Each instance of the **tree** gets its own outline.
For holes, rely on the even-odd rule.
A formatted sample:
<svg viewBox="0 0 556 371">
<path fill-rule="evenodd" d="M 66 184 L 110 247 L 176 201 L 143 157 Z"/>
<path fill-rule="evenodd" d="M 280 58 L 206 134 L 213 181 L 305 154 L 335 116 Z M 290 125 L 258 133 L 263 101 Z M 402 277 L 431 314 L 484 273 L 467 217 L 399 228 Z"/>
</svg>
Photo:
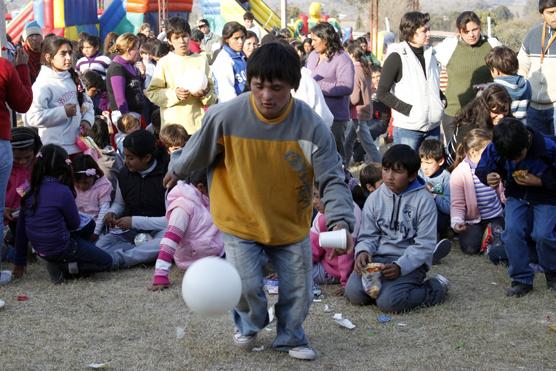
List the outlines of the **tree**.
<svg viewBox="0 0 556 371">
<path fill-rule="evenodd" d="M 293 6 L 287 6 L 287 19 L 289 20 L 294 19 L 294 20 L 298 18 L 299 14 L 303 13 L 301 9 L 299 7 L 291 5 Z"/>
<path fill-rule="evenodd" d="M 503 22 L 511 20 L 515 17 L 508 7 L 502 5 L 495 8 L 491 10 L 491 16 L 498 22 Z"/>
</svg>

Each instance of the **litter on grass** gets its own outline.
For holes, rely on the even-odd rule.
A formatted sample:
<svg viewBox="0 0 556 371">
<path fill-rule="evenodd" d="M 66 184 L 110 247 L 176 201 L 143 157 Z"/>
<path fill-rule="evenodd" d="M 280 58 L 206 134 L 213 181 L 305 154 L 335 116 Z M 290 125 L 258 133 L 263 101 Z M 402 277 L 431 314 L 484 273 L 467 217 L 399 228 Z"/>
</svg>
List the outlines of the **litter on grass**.
<svg viewBox="0 0 556 371">
<path fill-rule="evenodd" d="M 378 314 L 377 321 L 380 323 L 386 323 L 391 321 L 391 316 L 390 316 L 386 314 L 380 314 L 379 316 Z"/>
<path fill-rule="evenodd" d="M 252 352 L 260 352 L 264 351 L 265 348 L 263 344 L 262 346 L 258 347 L 256 347 L 252 348 Z"/>
<path fill-rule="evenodd" d="M 341 326 L 351 330 L 355 328 L 356 327 L 349 319 L 343 318 L 342 314 L 340 313 L 335 313 L 333 317 L 334 321 Z"/>
<path fill-rule="evenodd" d="M 91 363 L 87 365 L 87 368 L 96 369 L 105 369 L 109 367 L 109 362 L 104 362 L 106 363 Z"/>
<path fill-rule="evenodd" d="M 183 327 L 178 326 L 177 328 L 176 326 L 176 338 L 179 339 L 183 339 L 185 336 L 185 328 Z"/>
<path fill-rule="evenodd" d="M 273 304 L 268 310 L 269 320 L 269 324 L 273 322 L 275 318 L 275 307 Z"/>
<path fill-rule="evenodd" d="M 324 307 L 324 311 L 325 313 L 329 313 L 333 311 L 332 310 L 328 304 L 325 304 Z"/>
</svg>

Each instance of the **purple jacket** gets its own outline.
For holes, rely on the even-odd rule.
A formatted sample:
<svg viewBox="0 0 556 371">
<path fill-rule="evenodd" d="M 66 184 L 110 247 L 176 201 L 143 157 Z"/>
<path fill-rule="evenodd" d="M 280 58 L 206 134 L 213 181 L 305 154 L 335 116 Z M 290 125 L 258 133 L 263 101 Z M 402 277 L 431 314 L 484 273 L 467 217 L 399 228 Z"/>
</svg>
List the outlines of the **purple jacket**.
<svg viewBox="0 0 556 371">
<path fill-rule="evenodd" d="M 80 222 L 80 218 L 74 196 L 69 187 L 61 183 L 55 178 L 46 177 L 41 184 L 36 211 L 30 209 L 34 199 L 33 195 L 22 202 L 20 216 L 17 223 L 15 265 L 26 265 L 27 249 L 27 242 L 31 242 L 33 247 L 39 256 L 52 256 L 62 254 L 70 245 L 70 231 L 78 229 Z"/>
<path fill-rule="evenodd" d="M 319 54 L 315 51 L 311 52 L 307 60 L 307 68 L 312 71 L 312 76 L 317 82 L 321 89 L 328 107 L 334 116 L 334 120 L 345 121 L 350 120 L 350 112 L 349 108 L 350 96 L 353 90 L 354 84 L 354 65 L 347 53 L 342 50 L 335 54 L 331 59 L 319 61 Z"/>
</svg>

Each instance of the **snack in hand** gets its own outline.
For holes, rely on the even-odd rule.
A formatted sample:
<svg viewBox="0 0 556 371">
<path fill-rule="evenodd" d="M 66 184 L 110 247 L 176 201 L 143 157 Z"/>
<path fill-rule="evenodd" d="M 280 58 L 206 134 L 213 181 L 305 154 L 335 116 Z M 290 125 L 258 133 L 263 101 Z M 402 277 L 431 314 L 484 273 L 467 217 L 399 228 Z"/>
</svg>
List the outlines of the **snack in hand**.
<svg viewBox="0 0 556 371">
<path fill-rule="evenodd" d="M 517 170 L 512 173 L 512 176 L 516 178 L 526 178 L 528 174 L 528 170 L 524 169 L 525 170 Z"/>
<path fill-rule="evenodd" d="M 365 269 L 367 273 L 379 272 L 383 270 L 384 268 L 384 264 L 380 263 L 368 263 Z"/>
</svg>

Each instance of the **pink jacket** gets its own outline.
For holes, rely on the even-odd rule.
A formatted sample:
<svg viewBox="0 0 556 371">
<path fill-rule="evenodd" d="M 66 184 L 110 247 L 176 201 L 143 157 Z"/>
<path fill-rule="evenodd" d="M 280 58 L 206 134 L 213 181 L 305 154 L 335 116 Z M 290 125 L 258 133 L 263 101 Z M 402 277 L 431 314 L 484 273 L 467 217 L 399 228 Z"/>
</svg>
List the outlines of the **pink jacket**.
<svg viewBox="0 0 556 371">
<path fill-rule="evenodd" d="M 452 228 L 456 224 L 461 223 L 476 224 L 481 221 L 480 212 L 478 208 L 474 182 L 470 166 L 466 161 L 462 161 L 452 172 L 450 178 L 450 187 L 451 205 L 450 209 L 451 223 Z M 500 183 L 497 193 L 502 203 L 505 203 L 504 190 L 502 183 Z"/>
<path fill-rule="evenodd" d="M 81 191 L 75 187 L 76 195 L 76 203 L 79 211 L 94 218 L 98 216 L 101 205 L 106 202 L 110 203 L 111 199 L 112 185 L 105 175 L 99 178 L 98 178 L 90 189 L 84 192 Z"/>
<path fill-rule="evenodd" d="M 31 179 L 31 175 L 33 166 L 26 167 L 22 167 L 14 163 L 8 181 L 6 192 L 5 207 L 10 208 L 14 210 L 19 209 L 20 205 L 21 197 L 22 197 L 20 193 L 28 187 Z"/>
<path fill-rule="evenodd" d="M 312 249 L 313 264 L 322 262 L 326 273 L 339 279 L 344 288 L 353 269 L 354 259 L 353 254 L 347 254 L 331 258 L 332 250 L 322 248 L 319 243 L 319 233 L 327 231 L 325 215 L 319 212 L 315 217 L 310 232 L 311 245 Z M 356 237 L 359 231 L 361 219 L 361 211 L 358 206 L 354 202 L 354 212 L 356 221 L 354 227 L 354 232 L 351 234 L 355 244 Z"/>
<path fill-rule="evenodd" d="M 176 264 L 180 269 L 185 270 L 195 261 L 201 258 L 209 256 L 222 256 L 224 251 L 224 246 L 221 233 L 214 224 L 210 212 L 209 199 L 194 187 L 184 182 L 180 182 L 171 190 L 167 198 L 168 204 L 166 216 L 169 221 L 172 213 L 176 208 L 180 208 L 186 213 L 188 218 L 183 225 L 174 225 L 182 230 L 184 224 L 188 224 L 183 237 L 177 244 L 175 251 L 174 260 Z M 168 229 L 171 229 L 172 225 L 169 222 Z"/>
</svg>

